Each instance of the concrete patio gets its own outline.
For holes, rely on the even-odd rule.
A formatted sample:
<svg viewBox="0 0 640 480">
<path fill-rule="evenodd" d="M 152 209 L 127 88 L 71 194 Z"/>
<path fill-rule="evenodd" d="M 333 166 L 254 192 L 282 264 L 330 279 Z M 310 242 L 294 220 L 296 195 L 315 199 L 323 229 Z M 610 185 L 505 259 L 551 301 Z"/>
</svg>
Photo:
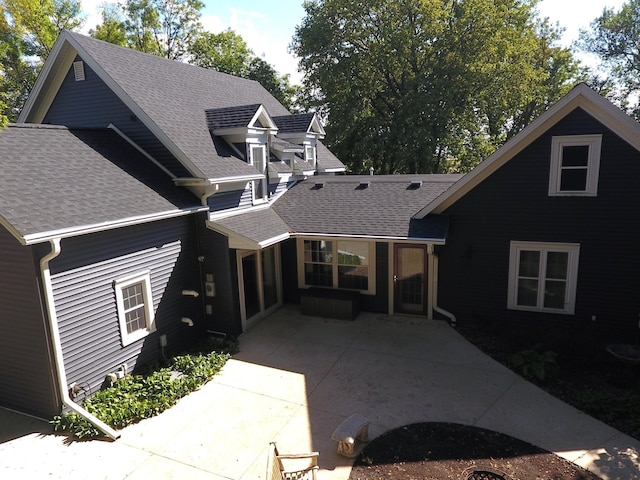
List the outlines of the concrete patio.
<svg viewBox="0 0 640 480">
<path fill-rule="evenodd" d="M 352 322 L 300 316 L 296 306 L 287 306 L 259 323 L 240 338 L 240 351 L 215 379 L 165 413 L 123 430 L 119 441 L 68 442 L 66 438 L 51 434 L 47 423 L 0 409 L 0 478 L 99 479 L 210 479 L 252 480 L 264 478 L 268 442 L 275 440 L 282 452 L 320 451 L 321 480 L 347 480 L 352 461 L 338 455 L 330 434 L 340 422 L 352 413 L 361 413 L 371 419 L 370 436 L 374 437 L 390 429 L 413 422 L 436 421 L 463 423 L 499 431 L 548 449 L 609 479 L 640 479 L 640 442 L 635 440 L 555 399 L 480 352 L 444 322 L 364 313 Z"/>
</svg>

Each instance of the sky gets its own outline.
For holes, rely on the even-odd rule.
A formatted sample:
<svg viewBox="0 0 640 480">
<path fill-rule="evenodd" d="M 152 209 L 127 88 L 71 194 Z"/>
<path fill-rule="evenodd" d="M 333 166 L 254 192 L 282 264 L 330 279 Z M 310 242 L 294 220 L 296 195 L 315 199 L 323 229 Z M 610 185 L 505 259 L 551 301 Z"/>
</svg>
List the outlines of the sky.
<svg viewBox="0 0 640 480">
<path fill-rule="evenodd" d="M 281 74 L 290 74 L 293 83 L 300 83 L 301 77 L 297 70 L 297 59 L 287 51 L 295 31 L 296 26 L 300 24 L 305 14 L 301 0 L 204 0 L 205 7 L 201 21 L 207 31 L 218 33 L 229 28 L 242 36 L 252 50 L 273 66 Z M 568 46 L 578 38 L 579 30 L 587 28 L 592 21 L 602 13 L 603 8 L 608 7 L 619 9 L 625 0 L 541 0 L 537 7 L 542 17 L 549 17 L 552 23 L 559 23 L 565 30 L 562 40 L 563 45 Z M 83 10 L 87 16 L 84 32 L 94 27 L 100 20 L 98 6 L 105 0 L 82 0 Z M 595 60 L 587 55 L 578 55 L 584 62 L 593 64 Z"/>
</svg>

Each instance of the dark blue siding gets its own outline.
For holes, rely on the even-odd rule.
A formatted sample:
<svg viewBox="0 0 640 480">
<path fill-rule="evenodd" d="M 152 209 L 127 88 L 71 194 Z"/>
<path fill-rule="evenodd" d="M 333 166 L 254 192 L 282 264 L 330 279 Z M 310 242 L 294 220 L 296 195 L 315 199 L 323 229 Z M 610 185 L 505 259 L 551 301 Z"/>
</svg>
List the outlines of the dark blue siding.
<svg viewBox="0 0 640 480">
<path fill-rule="evenodd" d="M 440 249 L 439 305 L 460 317 L 460 321 L 478 319 L 501 325 L 520 325 L 524 323 L 578 329 L 601 327 L 607 330 L 624 330 L 637 332 L 640 309 L 639 281 L 640 257 L 637 250 L 640 243 L 640 225 L 635 219 L 635 214 L 640 208 L 640 191 L 636 183 L 640 175 L 640 153 L 579 108 L 570 114 L 447 210 L 450 217 L 450 228 L 447 245 Z M 522 241 L 580 243 L 580 252 L 575 315 L 558 315 L 507 310 L 509 247 L 512 240 Z M 598 197 L 548 197 L 551 139 L 552 135 L 603 134 L 598 193 Z M 597 315 L 597 322 L 591 322 L 592 315 Z"/>
<path fill-rule="evenodd" d="M 198 268 L 197 247 L 195 243 L 195 215 L 188 216 L 63 240 L 60 256 L 51 262 L 53 289 L 68 382 L 87 382 L 93 390 L 99 387 L 108 373 L 113 372 L 125 362 L 133 369 L 161 358 L 159 336 L 165 334 L 168 342 L 165 354 L 175 354 L 194 344 L 203 334 L 205 327 L 202 317 L 201 297 L 183 296 L 182 289 L 195 290 L 202 293 Z M 151 283 L 157 331 L 123 348 L 121 341 L 113 281 L 140 272 L 150 270 Z M 180 321 L 182 317 L 192 318 L 194 326 L 190 327 Z"/>
<path fill-rule="evenodd" d="M 220 193 L 208 197 L 207 203 L 211 212 L 216 212 L 236 208 L 240 209 L 252 207 L 252 199 L 250 181 L 244 190 L 238 190 Z"/>
<path fill-rule="evenodd" d="M 70 127 L 105 128 L 111 123 L 127 135 L 177 177 L 188 177 L 192 176 L 178 161 L 157 139 L 142 122 L 137 119 L 133 113 L 85 63 L 84 65 L 86 80 L 76 82 L 72 66 L 65 78 L 57 95 L 45 117 L 43 123 L 69 126 Z"/>
<path fill-rule="evenodd" d="M 23 246 L 3 228 L 0 228 L 0 400 L 1 405 L 44 418 L 50 418 L 54 415 L 60 413 L 61 403 L 56 394 L 57 390 L 50 352 L 49 336 L 45 324 L 43 308 L 38 280 L 38 262 L 34 258 L 30 247 Z"/>
</svg>

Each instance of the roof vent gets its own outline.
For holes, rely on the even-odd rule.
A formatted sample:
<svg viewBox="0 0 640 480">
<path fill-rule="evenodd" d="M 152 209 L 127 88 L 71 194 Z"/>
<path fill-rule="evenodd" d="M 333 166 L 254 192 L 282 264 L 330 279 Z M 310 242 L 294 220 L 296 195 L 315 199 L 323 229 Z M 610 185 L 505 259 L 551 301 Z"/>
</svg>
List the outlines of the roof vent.
<svg viewBox="0 0 640 480">
<path fill-rule="evenodd" d="M 370 182 L 368 181 L 363 181 L 359 183 L 359 184 L 356 188 L 356 190 L 362 190 L 366 189 L 370 186 Z"/>
<path fill-rule="evenodd" d="M 409 185 L 408 189 L 413 190 L 419 189 L 422 185 L 422 180 L 412 180 Z"/>
<path fill-rule="evenodd" d="M 73 66 L 75 78 L 76 81 L 84 81 L 85 79 L 85 74 L 83 61 L 75 61 L 74 63 L 73 61 Z"/>
<path fill-rule="evenodd" d="M 325 184 L 324 182 L 316 182 L 312 188 L 314 190 L 318 190 L 324 188 Z"/>
</svg>

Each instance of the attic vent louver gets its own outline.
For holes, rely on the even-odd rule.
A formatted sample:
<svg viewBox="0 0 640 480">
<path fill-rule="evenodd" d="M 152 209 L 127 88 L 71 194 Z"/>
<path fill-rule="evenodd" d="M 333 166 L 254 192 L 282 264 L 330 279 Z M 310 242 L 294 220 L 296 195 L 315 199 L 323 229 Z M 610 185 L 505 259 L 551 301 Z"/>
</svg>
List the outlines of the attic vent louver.
<svg viewBox="0 0 640 480">
<path fill-rule="evenodd" d="M 368 181 L 362 181 L 364 182 L 360 182 L 358 186 L 355 188 L 358 190 L 362 190 L 366 189 L 370 186 L 370 182 Z"/>
<path fill-rule="evenodd" d="M 312 188 L 312 189 L 317 190 L 324 188 L 325 183 L 323 182 L 316 182 Z"/>
<path fill-rule="evenodd" d="M 83 61 L 75 61 L 74 63 L 73 61 L 73 66 L 75 78 L 76 81 L 84 81 L 85 79 L 85 74 Z"/>
<path fill-rule="evenodd" d="M 422 185 L 422 180 L 412 180 L 408 188 L 414 190 L 420 188 Z"/>
</svg>

